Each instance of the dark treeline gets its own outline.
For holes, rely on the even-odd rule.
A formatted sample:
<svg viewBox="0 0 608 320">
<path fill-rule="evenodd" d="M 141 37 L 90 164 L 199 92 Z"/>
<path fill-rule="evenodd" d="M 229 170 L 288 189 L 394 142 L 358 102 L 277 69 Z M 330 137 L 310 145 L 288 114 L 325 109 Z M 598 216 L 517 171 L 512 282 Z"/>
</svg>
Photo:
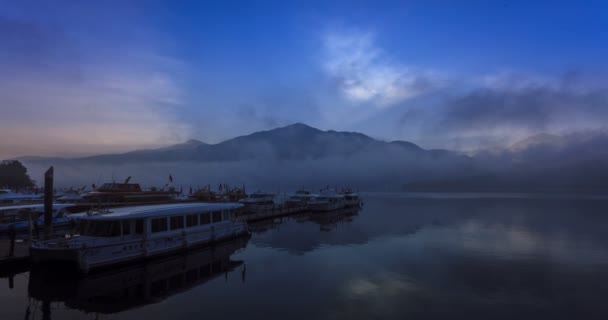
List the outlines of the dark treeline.
<svg viewBox="0 0 608 320">
<path fill-rule="evenodd" d="M 35 186 L 34 182 L 29 176 L 27 172 L 27 168 L 20 162 L 16 160 L 6 160 L 0 162 L 0 187 L 5 188 L 17 189 L 24 188 L 30 188 Z"/>
</svg>

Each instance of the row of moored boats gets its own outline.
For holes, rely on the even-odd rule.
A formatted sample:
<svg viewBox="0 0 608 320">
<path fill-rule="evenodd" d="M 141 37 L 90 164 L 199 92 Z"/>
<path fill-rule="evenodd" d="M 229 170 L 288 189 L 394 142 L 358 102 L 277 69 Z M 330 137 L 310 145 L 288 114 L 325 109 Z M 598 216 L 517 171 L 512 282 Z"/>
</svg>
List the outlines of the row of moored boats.
<svg viewBox="0 0 608 320">
<path fill-rule="evenodd" d="M 304 210 L 323 212 L 362 205 L 359 196 L 351 190 L 325 190 L 317 194 L 306 191 L 300 191 L 288 196 L 284 195 L 280 196 L 259 192 L 251 194 L 235 202 L 179 202 L 159 204 L 144 204 L 93 210 L 77 213 L 70 213 L 77 204 L 53 203 L 51 225 L 55 233 L 62 236 L 46 240 L 33 241 L 30 246 L 30 257 L 33 263 L 67 263 L 76 265 L 81 271 L 86 272 L 90 270 L 167 254 L 248 234 L 246 219 L 239 218 L 239 216 L 271 210 L 282 210 L 286 208 L 298 208 Z M 0 238 L 40 238 L 44 228 L 44 204 L 28 204 L 26 205 L 0 207 Z"/>
</svg>

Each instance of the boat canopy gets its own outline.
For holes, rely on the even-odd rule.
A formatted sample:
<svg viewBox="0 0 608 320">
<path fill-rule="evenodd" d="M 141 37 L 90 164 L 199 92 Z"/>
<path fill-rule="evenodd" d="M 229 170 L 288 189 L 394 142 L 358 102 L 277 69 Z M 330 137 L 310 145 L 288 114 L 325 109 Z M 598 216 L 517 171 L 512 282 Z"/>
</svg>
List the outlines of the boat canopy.
<svg viewBox="0 0 608 320">
<path fill-rule="evenodd" d="M 238 203 L 192 203 L 188 204 L 165 204 L 157 205 L 137 206 L 114 208 L 110 209 L 102 214 L 90 215 L 79 215 L 77 219 L 86 220 L 123 220 L 143 218 L 164 216 L 181 215 L 192 213 L 200 213 L 227 210 L 232 210 L 243 207 L 243 205 Z"/>
<path fill-rule="evenodd" d="M 4 206 L 0 206 L 0 211 L 9 211 L 28 210 L 44 212 L 44 204 L 30 204 L 28 205 L 24 205 Z M 75 206 L 75 204 L 65 203 L 53 203 L 53 207 L 52 205 L 53 210 L 56 210 L 65 208 Z"/>
</svg>

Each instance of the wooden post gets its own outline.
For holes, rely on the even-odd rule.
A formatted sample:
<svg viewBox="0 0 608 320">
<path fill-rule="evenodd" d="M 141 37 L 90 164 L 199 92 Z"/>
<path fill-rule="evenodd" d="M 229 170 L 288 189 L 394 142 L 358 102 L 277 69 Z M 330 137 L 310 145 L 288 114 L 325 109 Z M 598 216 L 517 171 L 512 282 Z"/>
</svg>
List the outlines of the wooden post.
<svg viewBox="0 0 608 320">
<path fill-rule="evenodd" d="M 52 231 L 52 223 L 53 189 L 53 181 L 54 171 L 52 165 L 45 173 L 45 178 L 44 211 L 44 235 L 47 240 L 51 237 Z"/>
</svg>

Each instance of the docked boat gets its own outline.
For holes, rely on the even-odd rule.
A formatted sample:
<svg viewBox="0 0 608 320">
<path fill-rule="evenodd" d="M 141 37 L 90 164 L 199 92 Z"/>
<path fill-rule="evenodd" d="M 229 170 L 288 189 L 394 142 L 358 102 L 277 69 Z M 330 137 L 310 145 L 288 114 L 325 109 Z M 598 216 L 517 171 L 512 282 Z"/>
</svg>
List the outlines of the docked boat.
<svg viewBox="0 0 608 320">
<path fill-rule="evenodd" d="M 316 198 L 308 202 L 308 206 L 311 211 L 318 212 L 323 212 L 337 210 L 346 207 L 345 196 L 330 190 L 325 190 Z"/>
<path fill-rule="evenodd" d="M 345 206 L 348 207 L 357 207 L 361 206 L 361 200 L 358 194 L 351 189 L 348 188 L 346 189 L 341 190 L 340 194 L 344 195 L 345 201 Z"/>
<path fill-rule="evenodd" d="M 272 210 L 276 207 L 274 206 L 279 204 L 274 194 L 262 192 L 258 191 L 247 196 L 247 197 L 238 201 L 245 206 L 243 208 L 243 213 L 258 213 Z"/>
<path fill-rule="evenodd" d="M 0 207 L 0 238 L 9 238 L 9 231 L 14 231 L 17 238 L 22 238 L 36 232 L 44 227 L 44 204 L 31 204 L 27 205 L 7 206 Z M 52 207 L 52 218 L 51 223 L 54 229 L 64 228 L 72 225 L 69 208 L 74 207 L 74 204 L 62 203 L 54 203 Z"/>
<path fill-rule="evenodd" d="M 299 190 L 289 196 L 289 198 L 293 201 L 299 201 L 305 204 L 319 196 L 316 194 L 314 194 L 309 191 L 305 190 Z"/>
<path fill-rule="evenodd" d="M 40 194 L 29 194 L 13 192 L 12 190 L 8 189 L 0 189 L 0 205 L 15 205 L 35 202 L 42 201 L 44 195 Z"/>
<path fill-rule="evenodd" d="M 103 214 L 93 214 L 80 217 L 81 234 L 73 238 L 41 241 L 34 242 L 29 250 L 33 263 L 54 262 L 74 263 L 83 273 L 95 269 L 157 256 L 235 237 L 248 232 L 246 224 L 235 220 L 234 212 L 243 205 L 235 203 L 188 203 L 186 204 L 169 204 L 142 206 L 114 208 Z"/>
<path fill-rule="evenodd" d="M 129 310 L 156 303 L 203 285 L 212 280 L 219 277 L 237 276 L 245 281 L 245 270 L 242 260 L 231 259 L 232 254 L 246 247 L 249 237 L 243 236 L 211 246 L 161 258 L 146 261 L 92 274 L 82 277 L 76 277 L 67 270 L 52 268 L 33 268 L 30 273 L 28 292 L 30 297 L 38 301 L 55 301 L 64 303 L 68 307 L 89 313 L 112 314 Z"/>
<path fill-rule="evenodd" d="M 92 191 L 83 195 L 83 201 L 93 203 L 133 203 L 137 204 L 142 203 L 153 203 L 166 202 L 172 200 L 180 193 L 173 189 L 167 190 L 162 190 L 154 188 L 145 191 L 138 183 L 129 183 L 131 177 L 129 177 L 122 183 L 106 183 Z"/>
<path fill-rule="evenodd" d="M 218 196 L 216 192 L 210 190 L 210 187 L 206 187 L 195 191 L 189 195 L 188 194 L 188 199 L 191 200 L 196 201 L 213 202 L 217 202 L 218 200 Z"/>
</svg>

